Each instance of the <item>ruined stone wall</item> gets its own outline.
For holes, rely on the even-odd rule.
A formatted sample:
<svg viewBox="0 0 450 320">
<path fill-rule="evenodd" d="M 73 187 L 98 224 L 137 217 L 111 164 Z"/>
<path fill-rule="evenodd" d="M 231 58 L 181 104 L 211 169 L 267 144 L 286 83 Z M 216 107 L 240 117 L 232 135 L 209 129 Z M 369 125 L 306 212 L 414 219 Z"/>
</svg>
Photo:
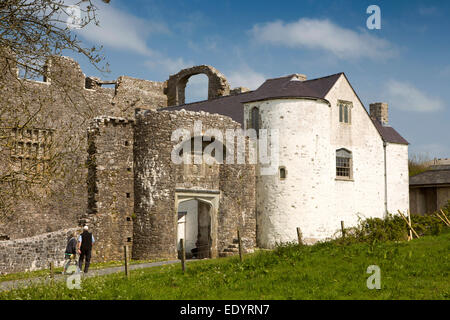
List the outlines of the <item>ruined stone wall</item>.
<svg viewBox="0 0 450 320">
<path fill-rule="evenodd" d="M 31 271 L 49 268 L 49 263 L 53 262 L 55 267 L 63 266 L 64 260 L 64 254 L 68 240 L 73 232 L 79 231 L 78 228 L 70 228 L 61 230 L 32 237 L 15 240 L 4 241 L 0 241 L 0 273 L 11 273 L 16 272 Z"/>
<path fill-rule="evenodd" d="M 234 239 L 237 239 L 237 230 L 240 229 L 241 237 L 244 250 L 251 250 L 257 246 L 256 237 L 257 226 L 256 225 L 256 195 L 255 166 L 250 164 L 242 164 L 238 165 L 223 165 L 220 172 L 220 186 L 221 194 L 219 212 L 219 226 L 218 241 L 219 251 L 225 249 L 228 245 L 232 244 Z"/>
<path fill-rule="evenodd" d="M 134 157 L 135 179 L 135 212 L 136 216 L 134 228 L 133 258 L 137 259 L 152 258 L 177 258 L 177 219 L 176 194 L 180 192 L 191 192 L 200 197 L 209 193 L 221 195 L 216 216 L 212 220 L 217 222 L 212 232 L 216 246 L 212 249 L 215 255 L 233 242 L 238 226 L 242 229 L 243 235 L 249 247 L 256 243 L 255 200 L 254 188 L 255 184 L 254 166 L 250 165 L 210 165 L 202 171 L 183 164 L 176 164 L 171 161 L 171 154 L 173 147 L 178 143 L 170 141 L 172 133 L 175 129 L 184 128 L 193 135 L 194 120 L 202 120 L 203 135 L 206 129 L 215 128 L 220 130 L 241 128 L 239 124 L 224 116 L 207 114 L 203 112 L 187 112 L 182 110 L 178 112 L 157 112 L 151 111 L 139 112 L 136 116 Z"/>
<path fill-rule="evenodd" d="M 230 87 L 226 78 L 216 69 L 210 66 L 204 65 L 200 65 L 182 70 L 176 74 L 170 76 L 167 82 L 167 87 L 166 91 L 168 100 L 168 106 L 181 105 L 185 103 L 185 89 L 190 77 L 199 74 L 205 74 L 208 78 L 208 100 L 223 96 L 230 95 Z"/>
<path fill-rule="evenodd" d="M 0 233 L 12 239 L 22 238 L 73 226 L 81 215 L 87 211 L 87 196 L 86 183 L 87 169 L 85 165 L 87 150 L 87 138 L 86 131 L 91 119 L 101 115 L 129 118 L 134 118 L 134 107 L 144 105 L 148 108 L 155 108 L 167 105 L 167 99 L 164 93 L 165 82 L 156 82 L 136 79 L 124 76 L 118 78 L 114 87 L 103 87 L 92 78 L 88 81 L 79 66 L 74 60 L 64 57 L 54 57 L 48 64 L 48 74 L 45 81 L 38 81 L 18 79 L 14 66 L 7 66 L 5 60 L 0 61 L 0 137 L 11 135 L 11 142 L 14 143 L 13 130 L 25 125 L 25 135 L 28 130 L 44 132 L 51 130 L 53 134 L 52 155 L 49 160 L 42 161 L 55 168 L 56 172 L 46 171 L 41 180 L 27 186 L 28 190 L 24 190 L 22 197 L 10 196 L 18 187 L 7 184 L 1 185 L 2 193 L 10 203 L 7 212 L 0 207 Z M 0 153 L 0 175 L 11 171 L 14 166 L 34 163 L 36 154 L 42 151 L 41 145 L 36 141 L 26 140 L 24 146 L 29 148 L 12 159 L 10 150 L 4 147 Z M 0 145 L 5 146 L 4 141 L 0 139 Z"/>
<path fill-rule="evenodd" d="M 133 209 L 134 205 L 133 186 L 133 120 L 127 120 L 123 118 L 107 117 L 97 117 L 88 131 L 88 149 L 89 155 L 87 163 L 88 167 L 88 211 L 82 218 L 80 222 L 88 225 L 96 240 L 93 249 L 93 261 L 119 260 L 123 258 L 123 245 L 132 246 L 133 228 Z"/>
</svg>

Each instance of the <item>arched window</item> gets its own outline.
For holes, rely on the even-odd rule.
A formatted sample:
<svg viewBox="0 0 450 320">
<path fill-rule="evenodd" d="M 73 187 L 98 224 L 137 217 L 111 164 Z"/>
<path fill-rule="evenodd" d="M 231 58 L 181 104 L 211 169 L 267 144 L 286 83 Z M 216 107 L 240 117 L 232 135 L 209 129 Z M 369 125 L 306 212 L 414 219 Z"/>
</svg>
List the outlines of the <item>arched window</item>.
<svg viewBox="0 0 450 320">
<path fill-rule="evenodd" d="M 251 125 L 252 127 L 256 132 L 257 137 L 259 137 L 259 127 L 260 129 L 259 120 L 259 110 L 257 107 L 253 107 L 251 111 Z"/>
<path fill-rule="evenodd" d="M 342 123 L 346 123 L 350 124 L 351 122 L 351 110 L 352 106 L 351 102 L 341 101 L 338 102 L 339 110 L 339 121 Z"/>
<path fill-rule="evenodd" d="M 343 148 L 341 149 L 336 150 L 336 176 L 337 178 L 346 179 L 351 179 L 352 177 L 352 153 L 348 150 Z"/>
</svg>

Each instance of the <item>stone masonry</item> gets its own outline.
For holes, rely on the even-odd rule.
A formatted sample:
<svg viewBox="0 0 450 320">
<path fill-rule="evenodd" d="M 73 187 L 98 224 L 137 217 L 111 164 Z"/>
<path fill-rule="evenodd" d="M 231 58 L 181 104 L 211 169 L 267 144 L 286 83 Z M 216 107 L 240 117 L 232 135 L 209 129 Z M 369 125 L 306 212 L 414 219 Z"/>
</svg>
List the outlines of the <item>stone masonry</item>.
<svg viewBox="0 0 450 320">
<path fill-rule="evenodd" d="M 56 267 L 64 265 L 64 253 L 68 240 L 73 232 L 78 231 L 78 228 L 69 228 L 28 238 L 20 239 L 16 240 L 0 241 L 0 273 L 8 273 L 26 271 L 32 271 L 42 269 L 49 268 L 49 263 L 53 262 Z"/>
</svg>

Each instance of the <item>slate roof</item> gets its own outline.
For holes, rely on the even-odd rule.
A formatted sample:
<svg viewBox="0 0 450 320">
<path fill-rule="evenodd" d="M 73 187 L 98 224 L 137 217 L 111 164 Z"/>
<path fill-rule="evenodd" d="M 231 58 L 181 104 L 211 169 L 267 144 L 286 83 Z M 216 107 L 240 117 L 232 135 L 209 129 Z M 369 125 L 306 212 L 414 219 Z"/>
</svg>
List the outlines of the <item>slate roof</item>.
<svg viewBox="0 0 450 320">
<path fill-rule="evenodd" d="M 211 113 L 215 113 L 227 116 L 243 125 L 243 107 L 242 103 L 269 99 L 284 98 L 302 98 L 325 99 L 325 97 L 339 78 L 345 73 L 339 73 L 320 78 L 302 81 L 295 80 L 296 74 L 266 80 L 258 89 L 240 94 L 220 97 L 214 99 L 201 101 L 182 105 L 163 108 L 158 110 L 174 111 L 184 109 L 188 111 L 202 111 Z M 395 129 L 389 126 L 384 126 L 376 120 L 372 119 L 374 124 L 384 141 L 392 143 L 405 144 L 409 144 Z"/>
<path fill-rule="evenodd" d="M 446 185 L 446 184 L 450 185 L 450 165 L 438 165 L 436 166 L 432 166 L 430 170 L 423 172 L 409 178 L 409 186 L 416 186 L 439 185 Z"/>
<path fill-rule="evenodd" d="M 196 102 L 182 105 L 163 108 L 158 110 L 163 110 L 172 111 L 184 109 L 188 111 L 203 111 L 211 113 L 216 113 L 231 117 L 235 121 L 243 124 L 243 107 L 242 103 L 246 102 L 277 98 L 299 97 L 324 99 L 326 95 L 338 79 L 342 73 L 338 73 L 333 75 L 321 78 L 303 81 L 291 81 L 295 74 L 278 78 L 268 79 L 256 90 L 235 95 L 219 97 L 214 99 Z"/>
<path fill-rule="evenodd" d="M 391 143 L 404 144 L 409 144 L 409 142 L 404 139 L 393 127 L 387 125 L 383 125 L 376 119 L 372 117 L 371 116 L 372 121 L 374 124 L 379 133 L 382 137 L 384 141 Z"/>
</svg>

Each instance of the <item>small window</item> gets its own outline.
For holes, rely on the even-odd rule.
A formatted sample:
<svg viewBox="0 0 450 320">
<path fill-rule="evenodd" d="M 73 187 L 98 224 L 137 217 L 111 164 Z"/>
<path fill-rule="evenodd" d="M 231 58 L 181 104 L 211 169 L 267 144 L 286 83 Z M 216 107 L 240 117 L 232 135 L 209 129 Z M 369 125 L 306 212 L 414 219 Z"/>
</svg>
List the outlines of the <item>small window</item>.
<svg viewBox="0 0 450 320">
<path fill-rule="evenodd" d="M 281 180 L 287 179 L 286 178 L 286 168 L 284 167 L 280 167 L 279 170 L 279 176 Z"/>
<path fill-rule="evenodd" d="M 252 127 L 256 132 L 257 137 L 259 137 L 259 130 L 260 126 L 259 119 L 259 110 L 257 107 L 253 107 L 251 111 L 251 123 Z"/>
<path fill-rule="evenodd" d="M 351 102 L 347 102 L 342 101 L 338 102 L 339 112 L 339 121 L 342 123 L 346 123 L 350 124 L 351 122 L 351 112 L 352 106 Z"/>
<path fill-rule="evenodd" d="M 345 149 L 340 149 L 336 151 L 336 177 L 338 178 L 351 179 L 352 177 L 352 153 L 349 151 Z"/>
</svg>

